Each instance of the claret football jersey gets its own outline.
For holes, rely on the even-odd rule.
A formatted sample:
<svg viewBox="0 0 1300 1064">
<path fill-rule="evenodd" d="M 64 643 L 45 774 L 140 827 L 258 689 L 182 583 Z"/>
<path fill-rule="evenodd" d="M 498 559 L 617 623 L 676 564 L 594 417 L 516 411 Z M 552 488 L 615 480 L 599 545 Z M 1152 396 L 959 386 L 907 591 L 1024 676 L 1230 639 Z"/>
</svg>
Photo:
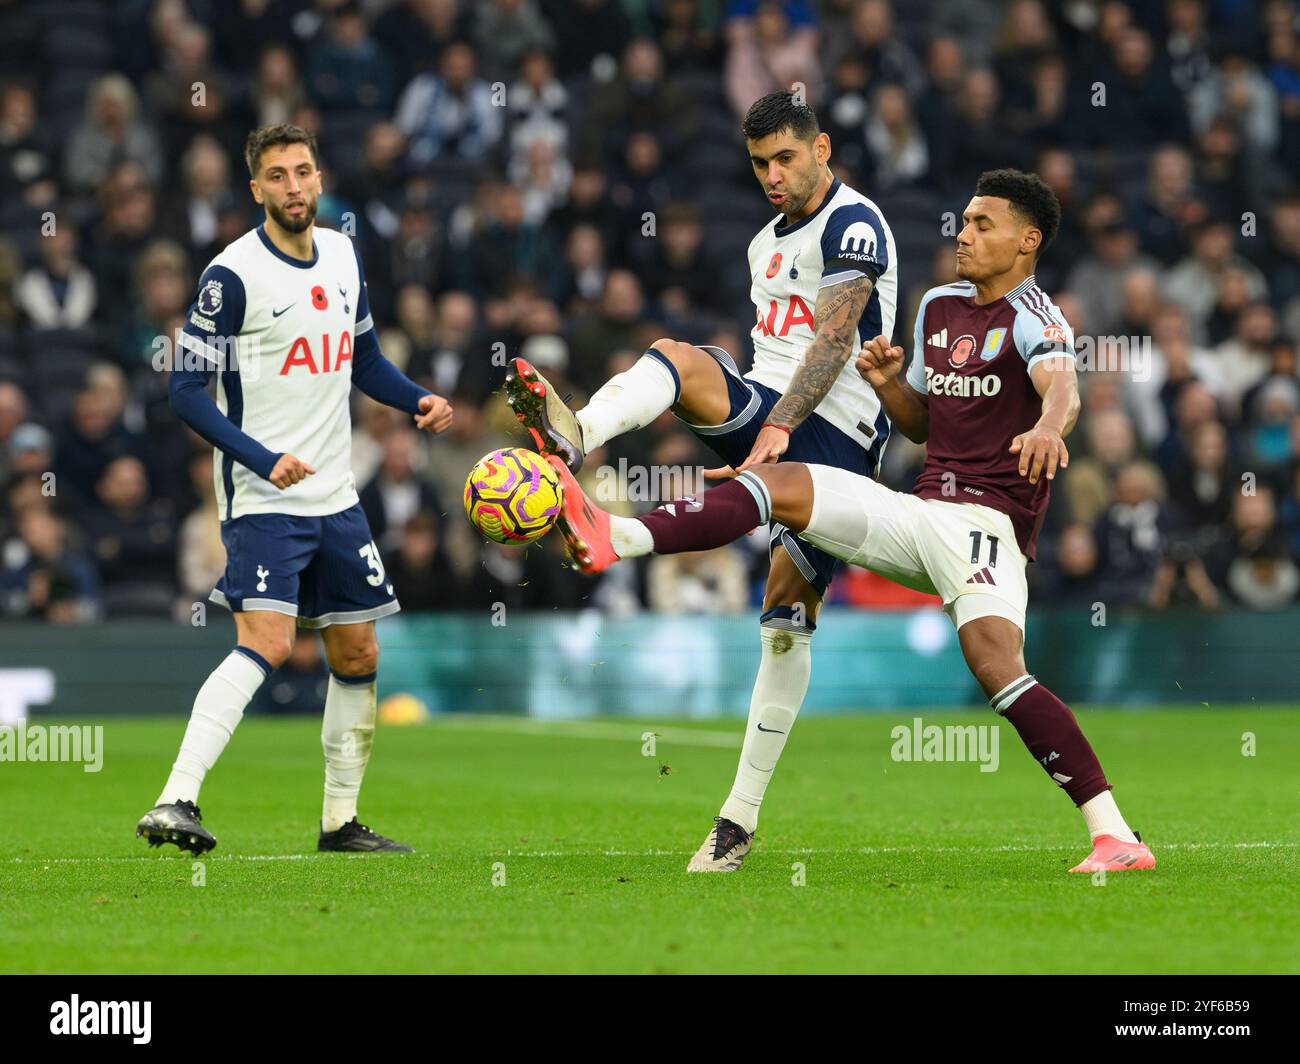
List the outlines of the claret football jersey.
<svg viewBox="0 0 1300 1064">
<path fill-rule="evenodd" d="M 1019 473 L 1019 457 L 1008 450 L 1015 436 L 1032 428 L 1041 416 L 1042 402 L 1028 372 L 1045 358 L 1075 357 L 1073 333 L 1064 317 L 1031 276 L 1006 295 L 986 305 L 975 304 L 975 285 L 963 281 L 929 290 L 923 298 L 916 318 L 913 351 L 906 379 L 915 390 L 928 395 L 929 429 L 924 466 L 913 491 L 920 497 L 986 505 L 1009 515 L 1021 550 L 1032 560 L 1051 491 L 1045 475 L 1035 485 Z"/>
</svg>

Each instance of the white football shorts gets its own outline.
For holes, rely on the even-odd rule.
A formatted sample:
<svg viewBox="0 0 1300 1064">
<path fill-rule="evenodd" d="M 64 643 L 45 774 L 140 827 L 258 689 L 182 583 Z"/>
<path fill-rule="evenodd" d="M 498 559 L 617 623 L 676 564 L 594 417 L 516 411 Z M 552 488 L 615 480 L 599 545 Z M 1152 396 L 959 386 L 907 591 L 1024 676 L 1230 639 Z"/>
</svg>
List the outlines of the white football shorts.
<svg viewBox="0 0 1300 1064">
<path fill-rule="evenodd" d="M 865 476 L 824 465 L 808 465 L 815 488 L 811 519 L 801 538 L 848 563 L 874 571 L 906 587 L 939 596 L 956 627 L 985 616 L 1002 616 L 1024 630 L 1027 595 L 1026 556 L 1021 552 L 1009 516 L 985 505 L 928 499 L 892 490 Z"/>
</svg>

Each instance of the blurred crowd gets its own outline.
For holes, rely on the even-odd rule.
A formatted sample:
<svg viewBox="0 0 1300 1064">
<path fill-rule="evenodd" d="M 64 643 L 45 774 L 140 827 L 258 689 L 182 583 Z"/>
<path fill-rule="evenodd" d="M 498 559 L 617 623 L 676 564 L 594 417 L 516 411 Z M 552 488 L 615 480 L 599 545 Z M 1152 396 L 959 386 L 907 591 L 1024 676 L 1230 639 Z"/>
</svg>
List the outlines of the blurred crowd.
<svg viewBox="0 0 1300 1064">
<path fill-rule="evenodd" d="M 1038 170 L 1062 199 L 1064 222 L 1037 275 L 1081 337 L 1084 408 L 1032 573 L 1040 602 L 1277 609 L 1300 596 L 1300 17 L 1294 0 L 478 0 L 0 0 L 0 616 L 68 623 L 115 616 L 189 616 L 223 570 L 210 450 L 171 413 L 159 356 L 181 325 L 201 271 L 215 253 L 261 220 L 248 192 L 241 147 L 250 127 L 289 120 L 317 132 L 326 187 L 317 222 L 349 232 L 360 246 L 384 354 L 456 406 L 455 428 L 436 440 L 415 433 L 408 417 L 355 396 L 354 464 L 362 502 L 406 610 L 596 607 L 608 611 L 738 611 L 758 601 L 766 564 L 765 532 L 708 555 L 654 559 L 589 582 L 564 568 L 555 536 L 526 551 L 482 543 L 460 514 L 463 479 L 478 456 L 519 438 L 497 392 L 507 358 L 523 353 L 579 402 L 661 335 L 720 346 L 749 362 L 748 241 L 771 216 L 745 155 L 738 119 L 757 96 L 801 82 L 832 140 L 834 171 L 880 204 L 897 238 L 901 283 L 896 338 L 910 349 L 914 311 L 924 289 L 954 279 L 953 226 L 981 170 L 1008 165 Z M 602 503 L 631 513 L 652 504 L 612 471 L 650 470 L 661 502 L 716 460 L 669 415 L 589 457 L 583 474 Z M 910 593 L 854 570 L 833 585 L 831 601 L 871 608 L 911 602 Z M 909 489 L 922 452 L 897 438 L 886 454 L 887 482 Z"/>
</svg>

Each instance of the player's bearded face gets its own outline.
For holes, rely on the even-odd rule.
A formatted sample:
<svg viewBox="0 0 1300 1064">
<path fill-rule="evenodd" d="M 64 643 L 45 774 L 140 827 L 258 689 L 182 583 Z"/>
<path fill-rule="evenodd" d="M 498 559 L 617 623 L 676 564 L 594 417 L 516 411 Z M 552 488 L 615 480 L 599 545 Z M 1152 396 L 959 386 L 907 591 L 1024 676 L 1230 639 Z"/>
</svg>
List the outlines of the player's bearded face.
<svg viewBox="0 0 1300 1064">
<path fill-rule="evenodd" d="M 816 191 L 820 180 L 821 169 L 810 151 L 804 161 L 806 165 L 796 170 L 792 170 L 787 180 L 790 193 L 786 203 L 781 205 L 779 209 L 786 214 L 802 212 Z"/>
<path fill-rule="evenodd" d="M 263 205 L 270 219 L 286 232 L 296 234 L 306 231 L 313 223 L 321 190 L 321 175 L 315 159 L 307 146 L 299 142 L 285 145 L 274 145 L 263 150 L 258 174 L 251 183 L 255 200 Z"/>
<path fill-rule="evenodd" d="M 278 204 L 269 198 L 266 201 L 266 207 L 274 221 L 287 232 L 300 233 L 312 225 L 317 212 L 317 196 L 313 190 L 303 187 L 298 192 L 286 194 L 282 202 Z"/>
<path fill-rule="evenodd" d="M 787 133 L 783 132 L 750 143 L 751 150 L 766 161 L 755 163 L 755 173 L 772 206 L 787 217 L 800 214 L 817 191 L 822 172 L 812 146 Z"/>
</svg>

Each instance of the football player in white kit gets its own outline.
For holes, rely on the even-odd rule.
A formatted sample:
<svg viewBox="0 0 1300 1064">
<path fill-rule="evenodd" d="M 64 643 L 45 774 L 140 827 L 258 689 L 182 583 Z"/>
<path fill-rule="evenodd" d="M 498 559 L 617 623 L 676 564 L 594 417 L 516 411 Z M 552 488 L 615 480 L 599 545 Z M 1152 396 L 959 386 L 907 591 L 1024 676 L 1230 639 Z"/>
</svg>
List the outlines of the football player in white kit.
<svg viewBox="0 0 1300 1064">
<path fill-rule="evenodd" d="M 558 455 L 575 472 L 585 456 L 612 437 L 647 425 L 668 408 L 737 471 L 783 458 L 830 466 L 875 478 L 891 427 L 874 389 L 849 364 L 854 353 L 869 337 L 892 335 L 897 297 L 897 264 L 893 236 L 876 204 L 842 183 L 828 168 L 832 148 L 813 111 L 791 92 L 775 92 L 753 103 L 741 126 L 755 175 L 778 215 L 756 235 L 747 251 L 756 319 L 752 332 L 755 355 L 752 369 L 743 376 L 729 352 L 668 339 L 657 341 L 634 366 L 605 383 L 581 411 L 570 411 L 534 367 L 517 358 L 507 378 L 507 398 L 542 452 Z M 806 694 L 811 670 L 810 644 L 822 598 L 839 562 L 773 522 L 771 529 L 771 563 L 761 618 L 761 658 L 735 781 L 706 840 L 688 864 L 690 872 L 735 871 L 749 850 L 763 795 Z"/>
<path fill-rule="evenodd" d="M 224 249 L 204 271 L 182 332 L 170 383 L 170 405 L 188 425 L 214 445 L 214 478 L 228 563 L 211 598 L 234 614 L 238 643 L 199 690 L 178 756 L 155 806 L 138 822 L 136 835 L 201 854 L 217 844 L 201 821 L 198 792 L 260 685 L 290 654 L 297 626 L 320 629 L 331 673 L 321 729 L 326 768 L 319 851 L 406 852 L 411 848 L 372 831 L 357 820 L 357 799 L 371 748 L 376 713 L 377 619 L 400 609 L 359 503 L 351 466 L 350 396 L 353 383 L 370 397 L 411 414 L 418 429 L 441 433 L 452 421 L 450 404 L 410 381 L 379 352 L 361 260 L 348 236 L 313 225 L 322 185 L 315 137 L 300 127 L 279 124 L 252 131 L 245 149 L 253 198 L 265 208 L 265 222 Z M 216 403 L 203 388 L 216 375 Z"/>
</svg>

